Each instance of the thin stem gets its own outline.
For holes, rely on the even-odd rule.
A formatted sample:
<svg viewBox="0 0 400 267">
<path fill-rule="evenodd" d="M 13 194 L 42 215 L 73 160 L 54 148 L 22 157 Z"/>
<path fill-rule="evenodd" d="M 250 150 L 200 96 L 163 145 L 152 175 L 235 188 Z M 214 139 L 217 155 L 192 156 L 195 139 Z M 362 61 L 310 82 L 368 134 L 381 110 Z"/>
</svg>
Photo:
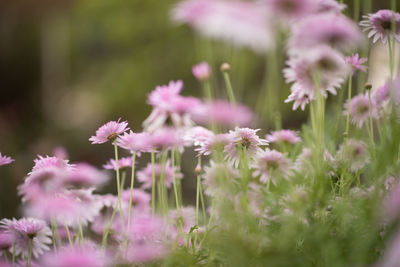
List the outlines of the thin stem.
<svg viewBox="0 0 400 267">
<path fill-rule="evenodd" d="M 200 182 L 200 196 L 202 207 L 203 220 L 205 224 L 206 218 L 206 212 L 204 199 L 202 187 L 202 185 Z"/>
<path fill-rule="evenodd" d="M 368 90 L 369 106 L 369 130 L 370 134 L 371 144 L 374 144 L 374 133 L 373 126 L 372 113 L 372 109 L 371 94 L 371 90 Z"/>
<path fill-rule="evenodd" d="M 348 91 L 347 106 L 347 110 L 346 125 L 345 138 L 347 141 L 347 139 L 349 135 L 349 128 L 350 110 L 350 106 L 352 91 L 352 76 L 350 76 L 348 82 Z"/>
<path fill-rule="evenodd" d="M 121 222 L 122 227 L 124 227 L 124 223 L 122 210 L 121 199 L 121 195 L 120 178 L 119 171 L 118 152 L 118 148 L 116 140 L 115 139 L 114 144 L 115 159 L 116 169 L 116 173 L 117 187 L 118 199 L 119 211 Z"/>
<path fill-rule="evenodd" d="M 151 202 L 152 208 L 152 212 L 154 215 L 155 211 L 155 153 L 153 150 L 151 153 L 152 175 L 152 191 L 151 193 L 152 197 Z"/>
<path fill-rule="evenodd" d="M 206 80 L 202 83 L 203 87 L 204 95 L 205 96 L 207 100 L 212 100 L 213 98 L 212 94 L 210 81 L 208 79 Z"/>
<path fill-rule="evenodd" d="M 105 248 L 107 244 L 107 239 L 111 229 L 115 216 L 117 209 L 118 209 L 117 204 L 116 204 L 114 208 L 111 216 L 110 221 L 107 227 L 104 231 L 103 234 L 102 243 L 102 247 Z"/>
<path fill-rule="evenodd" d="M 199 206 L 200 190 L 200 181 L 201 183 L 200 177 L 201 179 L 200 174 L 197 174 L 197 180 L 196 197 L 196 224 L 198 227 L 199 223 Z M 198 166 L 201 166 L 201 158 L 199 155 L 198 160 Z"/>
<path fill-rule="evenodd" d="M 55 252 L 57 251 L 56 242 L 56 238 L 55 234 L 56 236 L 55 229 L 55 223 L 53 219 L 51 222 L 52 237 L 53 247 L 53 248 Z"/>
<path fill-rule="evenodd" d="M 135 151 L 132 156 L 132 163 L 131 180 L 130 189 L 129 204 L 128 221 L 128 229 L 130 229 L 131 216 L 132 204 L 133 190 L 134 186 L 135 168 L 136 151 Z"/>
<path fill-rule="evenodd" d="M 389 63 L 390 77 L 390 81 L 394 80 L 393 79 L 394 66 L 393 55 L 393 51 L 392 42 L 390 36 L 391 32 L 390 34 L 389 29 L 387 33 L 388 34 L 387 43 L 388 41 Z"/>
<path fill-rule="evenodd" d="M 79 235 L 78 233 L 79 238 L 79 242 L 80 244 L 83 243 L 84 239 L 83 231 L 82 226 L 79 220 L 78 223 L 78 227 Z"/>
<path fill-rule="evenodd" d="M 73 245 L 69 229 L 68 225 L 65 223 L 65 225 L 64 223 L 67 234 L 68 239 L 71 246 Z"/>
<path fill-rule="evenodd" d="M 26 266 L 29 267 L 31 266 L 32 249 L 32 242 L 33 238 L 29 238 L 29 243 L 28 252 L 28 256 Z"/>
<path fill-rule="evenodd" d="M 229 73 L 228 71 L 224 71 L 223 74 L 226 85 L 226 87 L 228 95 L 229 100 L 232 105 L 236 105 L 236 102 L 232 86 Z"/>
<path fill-rule="evenodd" d="M 360 0 L 354 0 L 354 4 L 353 15 L 354 20 L 357 22 L 359 21 L 360 5 Z"/>
</svg>

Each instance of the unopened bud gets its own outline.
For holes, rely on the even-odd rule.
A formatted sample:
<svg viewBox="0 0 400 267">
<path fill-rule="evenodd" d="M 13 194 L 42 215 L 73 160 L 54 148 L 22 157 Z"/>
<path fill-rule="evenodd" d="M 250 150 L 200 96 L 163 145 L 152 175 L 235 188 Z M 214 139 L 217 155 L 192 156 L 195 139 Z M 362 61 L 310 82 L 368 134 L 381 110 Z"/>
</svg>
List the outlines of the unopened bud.
<svg viewBox="0 0 400 267">
<path fill-rule="evenodd" d="M 229 66 L 231 65 L 227 63 L 223 63 L 220 68 L 221 72 L 226 72 L 230 71 L 231 66 Z"/>
<path fill-rule="evenodd" d="M 367 90 L 371 90 L 372 88 L 372 84 L 370 83 L 366 83 L 365 86 L 366 91 Z"/>
<path fill-rule="evenodd" d="M 196 174 L 200 174 L 202 171 L 202 169 L 200 165 L 198 163 L 197 165 L 194 170 L 194 171 Z"/>
</svg>

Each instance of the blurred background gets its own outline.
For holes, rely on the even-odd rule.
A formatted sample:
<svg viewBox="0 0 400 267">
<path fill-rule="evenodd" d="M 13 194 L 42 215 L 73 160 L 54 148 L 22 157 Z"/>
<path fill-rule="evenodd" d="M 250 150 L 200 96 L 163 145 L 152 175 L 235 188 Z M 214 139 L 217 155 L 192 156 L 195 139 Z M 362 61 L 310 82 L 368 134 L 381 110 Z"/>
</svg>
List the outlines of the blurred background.
<svg viewBox="0 0 400 267">
<path fill-rule="evenodd" d="M 192 75 L 191 66 L 205 59 L 210 63 L 214 71 L 213 86 L 222 97 L 225 89 L 218 69 L 221 62 L 229 62 L 232 67 L 232 81 L 239 100 L 254 109 L 259 92 L 265 81 L 264 77 L 266 57 L 245 49 L 238 49 L 229 45 L 203 39 L 188 27 L 175 25 L 170 19 L 170 10 L 176 0 L 112 0 L 42 0 L 38 1 L 28 0 L 9 1 L 0 1 L 0 152 L 16 159 L 12 165 L 0 168 L 0 218 L 18 216 L 19 198 L 15 189 L 31 169 L 36 155 L 52 155 L 57 147 L 65 147 L 71 162 L 86 161 L 99 167 L 114 155 L 112 145 L 91 145 L 88 139 L 100 125 L 110 120 L 122 119 L 127 120 L 134 131 L 141 131 L 142 121 L 150 114 L 150 108 L 146 103 L 146 96 L 156 85 L 165 84 L 170 80 L 183 79 L 185 86 L 182 95 L 201 96 L 201 86 Z M 289 85 L 276 84 L 281 99 L 279 108 L 283 126 L 298 129 L 309 113 L 298 111 L 289 113 L 292 105 L 282 102 L 287 97 Z M 195 161 L 183 162 L 184 181 L 187 203 L 193 202 L 195 189 L 193 172 Z M 263 134 L 274 125 L 260 115 L 257 127 L 263 128 Z M 387 1 L 374 1 L 372 10 L 389 7 Z M 354 1 L 347 1 L 347 12 L 351 13 Z M 140 159 L 139 168 L 147 162 L 145 157 Z M 112 183 L 108 189 L 115 189 Z"/>
</svg>

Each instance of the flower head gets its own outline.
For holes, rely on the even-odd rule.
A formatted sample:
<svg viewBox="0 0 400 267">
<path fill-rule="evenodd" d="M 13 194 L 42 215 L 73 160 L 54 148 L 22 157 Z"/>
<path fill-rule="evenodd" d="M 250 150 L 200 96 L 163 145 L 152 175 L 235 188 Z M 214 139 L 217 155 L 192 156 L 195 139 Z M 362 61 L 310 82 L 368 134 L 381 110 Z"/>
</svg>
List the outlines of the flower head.
<svg viewBox="0 0 400 267">
<path fill-rule="evenodd" d="M 211 74 L 211 69 L 207 62 L 202 62 L 198 64 L 197 64 L 192 67 L 192 72 L 193 74 L 197 80 L 202 81 L 208 80 Z"/>
<path fill-rule="evenodd" d="M 368 122 L 371 113 L 372 117 L 375 118 L 377 117 L 376 106 L 375 100 L 371 96 L 371 102 L 367 93 L 365 94 L 360 94 L 354 97 L 350 100 L 350 109 L 348 109 L 349 104 L 347 100 L 345 104 L 344 103 L 344 108 L 343 115 L 347 117 L 347 113 L 349 113 L 350 119 L 351 122 L 356 125 L 360 128 L 362 127 L 364 123 Z M 371 109 L 370 111 L 370 107 L 371 105 Z"/>
<path fill-rule="evenodd" d="M 282 178 L 280 177 L 287 179 L 290 173 L 291 163 L 289 159 L 282 153 L 278 151 L 267 149 L 258 153 L 254 163 L 253 162 L 252 167 L 256 169 L 253 174 L 255 177 L 260 176 L 260 182 L 265 184 L 269 181 L 272 181 L 273 185 L 277 183 L 277 179 Z"/>
<path fill-rule="evenodd" d="M 104 172 L 99 170 L 93 166 L 89 164 L 85 163 L 78 163 L 74 169 L 67 175 L 66 174 L 65 183 L 67 185 L 77 187 L 93 187 L 100 186 L 107 182 L 109 178 Z"/>
<path fill-rule="evenodd" d="M 132 168 L 132 157 L 123 157 L 118 159 L 118 168 L 121 170 Z M 115 159 L 110 159 L 107 163 L 103 165 L 104 170 L 105 169 L 112 170 L 117 170 L 117 165 Z"/>
<path fill-rule="evenodd" d="M 350 64 L 353 68 L 355 70 L 360 70 L 366 73 L 367 67 L 361 64 L 365 63 L 367 60 L 367 58 L 359 58 L 359 54 L 357 52 L 356 54 L 352 54 L 352 56 L 349 56 L 345 58 L 346 63 Z"/>
<path fill-rule="evenodd" d="M 392 39 L 395 38 L 400 42 L 400 14 L 391 10 L 384 9 L 372 14 L 364 15 L 363 18 L 365 19 L 360 22 L 360 26 L 364 27 L 363 31 L 369 31 L 368 38 L 373 38 L 373 43 L 374 43 L 381 39 L 382 43 L 386 43 L 388 38 Z M 396 30 L 394 32 L 393 25 Z"/>
<path fill-rule="evenodd" d="M 32 218 L 23 218 L 18 220 L 14 219 L 11 220 L 7 219 L 0 220 L 1 228 L 5 229 L 5 232 L 10 234 L 12 238 L 15 245 L 15 251 L 16 255 L 22 254 L 22 258 L 26 258 L 28 254 L 28 249 L 31 238 L 32 242 L 32 255 L 36 258 L 44 252 L 44 251 L 49 250 L 49 244 L 51 244 L 51 231 L 44 221 Z"/>
<path fill-rule="evenodd" d="M 136 210 L 141 211 L 148 211 L 150 207 L 149 205 L 150 203 L 151 197 L 148 193 L 141 189 L 133 189 L 132 192 L 132 205 Z M 121 200 L 123 201 L 123 205 L 125 205 L 129 208 L 130 193 L 131 193 L 129 189 L 121 191 Z"/>
<path fill-rule="evenodd" d="M 270 143 L 278 143 L 282 142 L 285 143 L 294 144 L 302 141 L 301 140 L 301 139 L 296 131 L 291 130 L 287 130 L 283 129 L 284 130 L 276 131 L 272 131 L 271 134 L 266 135 L 266 140 Z"/>
<path fill-rule="evenodd" d="M 223 151 L 224 147 L 229 143 L 229 134 L 217 134 L 204 141 L 199 147 L 194 150 L 197 151 L 199 155 L 209 155 L 214 151 Z"/>
<path fill-rule="evenodd" d="M 126 132 L 117 139 L 117 143 L 120 147 L 130 151 L 131 153 L 136 152 L 138 156 L 142 152 L 151 152 L 151 146 L 150 142 L 151 136 L 148 132 L 136 133 L 135 133 L 131 131 L 128 133 Z"/>
<path fill-rule="evenodd" d="M 94 245 L 83 244 L 83 245 L 66 246 L 58 249 L 57 252 L 46 253 L 40 261 L 40 266 L 45 267 L 69 267 L 73 266 L 78 267 L 107 267 L 111 263 L 109 258 L 105 255 L 104 251 L 99 248 L 95 248 Z"/>
<path fill-rule="evenodd" d="M 6 230 L 0 230 L 0 256 L 2 250 L 7 250 L 11 247 L 13 243 L 13 239 L 11 234 L 10 233 L 5 231 Z"/>
<path fill-rule="evenodd" d="M 155 179 L 157 180 L 161 179 L 161 175 L 165 175 L 165 182 L 167 187 L 170 188 L 173 179 L 173 175 L 175 175 L 175 178 L 182 178 L 182 174 L 178 172 L 177 167 L 172 168 L 171 165 L 170 160 L 167 160 L 165 165 L 164 170 L 160 164 L 154 164 L 154 171 Z M 152 182 L 153 165 L 150 163 L 142 170 L 138 171 L 137 175 L 137 179 L 141 182 L 143 183 L 141 187 L 145 189 L 151 188 Z"/>
<path fill-rule="evenodd" d="M 96 135 L 91 137 L 89 140 L 90 141 L 94 144 L 100 144 L 105 143 L 109 141 L 114 141 L 119 135 L 128 130 L 129 130 L 128 124 L 126 121 L 120 122 L 119 118 L 118 121 L 110 121 L 105 124 L 99 128 L 96 132 Z"/>
<path fill-rule="evenodd" d="M 274 41 L 273 29 L 270 24 L 268 11 L 264 3 L 258 2 L 253 2 L 237 0 L 233 1 L 219 0 L 184 0 L 177 4 L 172 11 L 172 16 L 175 21 L 188 24 L 205 36 L 226 41 L 242 47 L 242 46 L 250 48 L 257 52 L 262 53 L 267 51 L 274 46 Z"/>
<path fill-rule="evenodd" d="M 193 120 L 198 123 L 212 125 L 213 123 L 224 126 L 230 127 L 239 126 L 243 127 L 245 126 L 249 126 L 253 118 L 253 114 L 251 110 L 247 107 L 243 105 L 239 104 L 233 105 L 227 101 L 221 100 L 216 100 L 214 101 L 208 102 L 198 106 L 193 111 Z"/>
<path fill-rule="evenodd" d="M 227 188 L 223 185 L 226 185 L 227 180 L 235 179 L 239 177 L 239 171 L 231 166 L 223 163 L 217 163 L 211 160 L 210 165 L 205 167 L 204 173 L 202 176 L 203 180 L 202 182 L 205 187 L 205 194 L 211 196 L 215 196 L 224 189 Z"/>
<path fill-rule="evenodd" d="M 370 160 L 370 158 L 367 145 L 363 141 L 354 139 L 349 139 L 340 146 L 336 156 L 337 161 L 349 164 L 350 170 L 354 172 L 362 169 Z"/>
<path fill-rule="evenodd" d="M 288 42 L 289 47 L 291 52 L 299 52 L 322 45 L 326 45 L 343 51 L 347 51 L 353 48 L 355 48 L 362 43 L 362 35 L 356 24 L 342 14 L 326 13 L 305 17 L 293 27 L 292 34 Z"/>
<path fill-rule="evenodd" d="M 1 151 L 0 153 L 0 166 L 3 165 L 9 164 L 15 160 L 13 159 L 12 158 L 1 154 Z"/>
<path fill-rule="evenodd" d="M 317 1 L 313 0 L 266 0 L 265 2 L 271 10 L 271 13 L 277 16 L 282 18 L 283 21 L 287 20 L 292 21 L 296 19 L 299 19 L 311 14 L 317 7 Z"/>
<path fill-rule="evenodd" d="M 239 153 L 238 149 L 246 151 L 246 156 L 251 159 L 261 150 L 260 146 L 264 146 L 268 144 L 266 140 L 261 138 L 257 135 L 258 129 L 256 130 L 248 128 L 240 128 L 236 127 L 234 131 L 229 131 L 228 140 L 228 144 L 224 147 L 224 151 L 227 155 L 227 159 L 232 162 L 237 167 L 239 163 Z"/>
</svg>

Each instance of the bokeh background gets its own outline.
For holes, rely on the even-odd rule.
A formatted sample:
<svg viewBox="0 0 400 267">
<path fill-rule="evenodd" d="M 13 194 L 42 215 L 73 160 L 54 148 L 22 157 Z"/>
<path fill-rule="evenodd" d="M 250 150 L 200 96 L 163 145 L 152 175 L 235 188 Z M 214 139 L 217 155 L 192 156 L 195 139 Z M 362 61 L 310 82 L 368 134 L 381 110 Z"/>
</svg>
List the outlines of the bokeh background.
<svg viewBox="0 0 400 267">
<path fill-rule="evenodd" d="M 65 148 L 72 162 L 86 161 L 99 167 L 114 155 L 111 145 L 91 145 L 88 140 L 98 127 L 107 121 L 122 118 L 129 121 L 130 127 L 135 131 L 140 131 L 142 122 L 149 114 L 150 108 L 146 103 L 146 96 L 156 85 L 165 84 L 170 80 L 182 79 L 185 84 L 183 95 L 201 96 L 201 87 L 191 74 L 191 66 L 206 59 L 214 69 L 213 86 L 219 95 L 223 98 L 224 87 L 218 69 L 221 62 L 229 62 L 232 67 L 232 78 L 238 99 L 252 108 L 256 106 L 260 90 L 265 84 L 266 57 L 245 49 L 238 49 L 229 45 L 201 38 L 187 26 L 175 25 L 170 18 L 170 10 L 176 0 L 35 0 L 0 0 L 0 152 L 15 158 L 15 163 L 0 169 L 0 218 L 18 216 L 19 198 L 15 189 L 31 169 L 36 155 L 52 155 L 57 147 Z M 305 121 L 307 113 L 299 111 L 291 112 L 291 104 L 282 104 L 288 93 L 288 86 L 279 82 L 276 86 L 281 101 L 278 107 L 281 112 L 283 127 L 298 128 Z M 185 195 L 188 203 L 194 200 L 195 185 L 192 171 L 195 163 L 191 160 L 183 163 Z M 260 114 L 257 126 L 265 130 L 274 126 L 272 122 Z M 373 1 L 372 10 L 389 7 L 389 1 Z M 349 0 L 347 12 L 352 13 L 353 1 Z M 146 163 L 146 156 L 139 161 L 138 169 Z M 114 190 L 112 184 L 104 190 Z"/>
</svg>

